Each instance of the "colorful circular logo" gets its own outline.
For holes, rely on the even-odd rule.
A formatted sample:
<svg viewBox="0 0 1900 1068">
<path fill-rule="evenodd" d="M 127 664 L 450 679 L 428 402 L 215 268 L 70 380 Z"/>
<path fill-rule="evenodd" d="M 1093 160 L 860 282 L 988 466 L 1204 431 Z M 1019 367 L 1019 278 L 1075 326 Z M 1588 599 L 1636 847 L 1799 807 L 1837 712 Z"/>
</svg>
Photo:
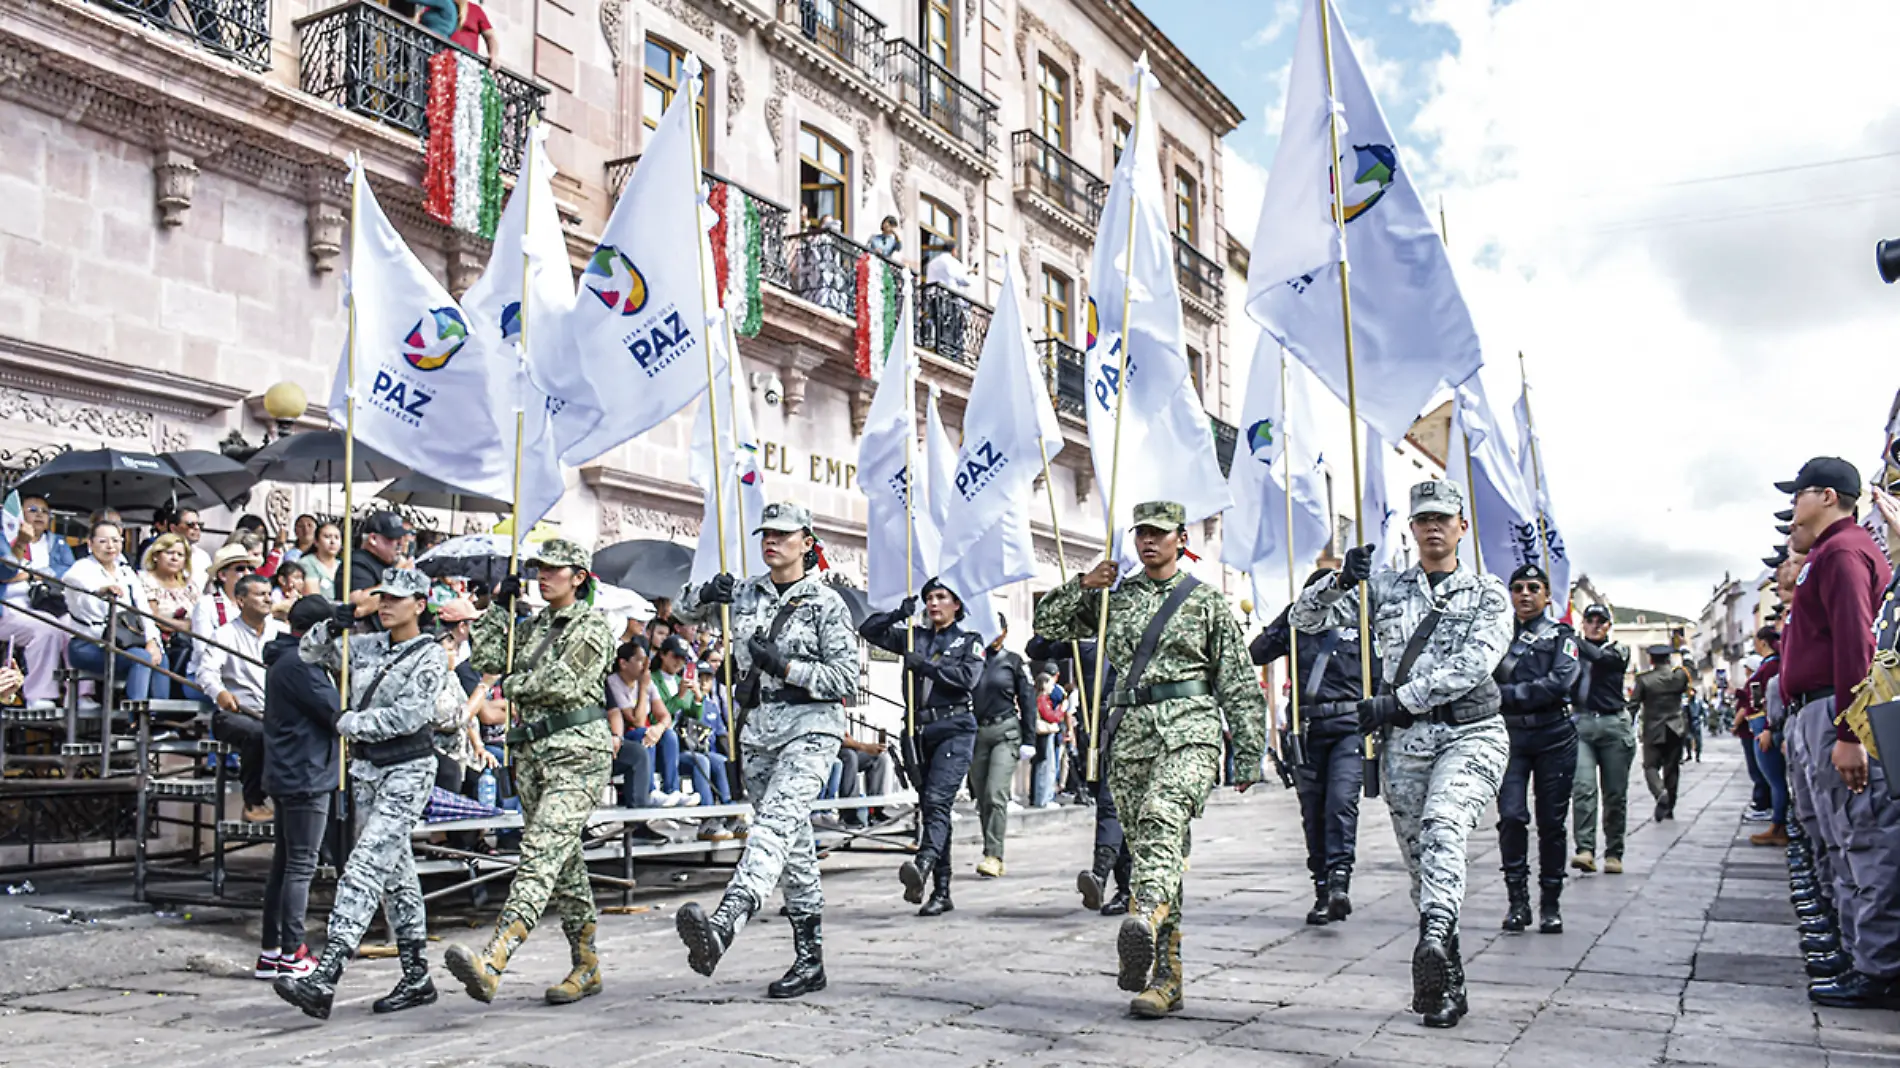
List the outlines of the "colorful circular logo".
<svg viewBox="0 0 1900 1068">
<path fill-rule="evenodd" d="M 432 371 L 443 367 L 466 343 L 468 335 L 467 323 L 458 309 L 451 307 L 433 309 L 415 324 L 404 340 L 402 348 L 404 357 L 413 367 L 423 371 Z"/>
<path fill-rule="evenodd" d="M 597 248 L 584 271 L 584 285 L 601 301 L 603 306 L 624 316 L 638 314 L 648 302 L 648 286 L 643 276 L 630 259 L 614 246 L 602 245 Z"/>
<path fill-rule="evenodd" d="M 1337 168 L 1339 172 L 1353 174 L 1353 180 L 1346 186 L 1342 200 L 1345 220 L 1348 224 L 1373 207 L 1381 199 L 1396 178 L 1398 167 L 1395 153 L 1390 145 L 1353 145 L 1349 154 L 1342 154 Z"/>
</svg>

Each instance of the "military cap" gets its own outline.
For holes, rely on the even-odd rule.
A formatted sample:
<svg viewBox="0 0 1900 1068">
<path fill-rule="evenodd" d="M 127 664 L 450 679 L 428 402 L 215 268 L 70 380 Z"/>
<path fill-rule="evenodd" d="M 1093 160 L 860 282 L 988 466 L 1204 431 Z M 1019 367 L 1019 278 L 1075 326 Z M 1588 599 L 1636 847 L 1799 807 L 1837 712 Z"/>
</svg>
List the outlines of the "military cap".
<svg viewBox="0 0 1900 1068">
<path fill-rule="evenodd" d="M 527 563 L 535 566 L 568 567 L 591 572 L 592 554 L 574 541 L 563 539 L 551 539 L 540 544 L 529 557 Z"/>
<path fill-rule="evenodd" d="M 1656 644 L 1648 647 L 1647 652 L 1652 658 L 1663 659 L 1673 657 L 1676 651 L 1673 646 L 1665 644 Z"/>
<path fill-rule="evenodd" d="M 388 568 L 383 571 L 380 584 L 369 591 L 370 593 L 405 598 L 429 596 L 434 581 L 419 570 L 404 568 Z"/>
<path fill-rule="evenodd" d="M 1462 514 L 1464 503 L 1462 490 L 1455 483 L 1441 480 L 1429 480 L 1414 485 L 1410 492 L 1410 518 L 1431 514 L 1456 516 Z"/>
<path fill-rule="evenodd" d="M 1785 523 L 1791 522 L 1794 517 L 1794 510 L 1790 508 L 1775 512 L 1774 517 L 1778 522 Z"/>
<path fill-rule="evenodd" d="M 1805 490 L 1818 488 L 1833 489 L 1842 497 L 1858 498 L 1862 491 L 1859 473 L 1852 464 L 1838 457 L 1816 457 L 1806 462 L 1793 480 L 1775 483 L 1775 488 L 1782 493 L 1797 494 Z"/>
<path fill-rule="evenodd" d="M 1547 590 L 1550 586 L 1550 581 L 1546 572 L 1537 563 L 1526 563 L 1512 572 L 1508 580 L 1508 584 L 1515 584 L 1521 581 L 1534 580 L 1543 584 Z"/>
<path fill-rule="evenodd" d="M 779 502 L 766 505 L 762 511 L 760 525 L 752 533 L 759 534 L 766 531 L 785 532 L 794 532 L 812 529 L 812 514 L 804 507 L 787 502 Z"/>
<path fill-rule="evenodd" d="M 1592 604 L 1584 609 L 1583 616 L 1586 620 L 1597 619 L 1608 621 L 1612 619 L 1612 614 L 1608 608 L 1601 604 Z"/>
<path fill-rule="evenodd" d="M 1138 504 L 1133 509 L 1131 526 L 1136 527 L 1149 527 L 1171 531 L 1184 526 L 1186 521 L 1185 507 L 1179 503 L 1167 501 L 1151 501 Z"/>
</svg>

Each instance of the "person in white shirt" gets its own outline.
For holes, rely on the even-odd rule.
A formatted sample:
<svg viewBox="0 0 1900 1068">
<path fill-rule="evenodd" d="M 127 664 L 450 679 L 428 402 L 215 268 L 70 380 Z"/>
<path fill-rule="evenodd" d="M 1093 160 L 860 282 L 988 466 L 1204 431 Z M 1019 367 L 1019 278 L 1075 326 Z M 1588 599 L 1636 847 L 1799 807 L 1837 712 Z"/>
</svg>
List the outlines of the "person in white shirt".
<svg viewBox="0 0 1900 1068">
<path fill-rule="evenodd" d="M 181 509 L 172 524 L 171 531 L 185 538 L 189 547 L 189 576 L 194 583 L 202 585 L 214 571 L 213 557 L 200 546 L 204 526 L 199 513 L 192 509 Z"/>
<path fill-rule="evenodd" d="M 923 339 L 939 356 L 952 361 L 962 361 L 969 347 L 964 336 L 969 319 L 966 302 L 973 300 L 976 279 L 958 258 L 955 244 L 948 244 L 938 251 L 926 250 L 925 278 L 927 286 L 937 286 L 938 292 L 924 291 L 918 309 L 924 330 Z"/>
<path fill-rule="evenodd" d="M 123 531 L 116 522 L 102 521 L 95 524 L 88 537 L 89 554 L 66 572 L 68 609 L 74 622 L 84 627 L 98 641 L 115 642 L 120 652 L 117 670 L 123 672 L 126 700 L 168 699 L 172 690 L 168 676 L 154 674 L 151 667 L 162 662 L 161 630 L 151 618 L 128 612 L 119 613 L 116 634 L 106 634 L 105 624 L 109 611 L 108 600 L 150 613 L 143 586 L 135 570 L 123 559 Z M 73 642 L 68 655 L 74 667 L 85 671 L 104 672 L 107 658 L 102 646 L 91 641 Z"/>
<path fill-rule="evenodd" d="M 244 576 L 254 573 L 262 561 L 245 546 L 234 541 L 220 548 L 208 569 L 212 579 L 206 594 L 198 599 L 191 612 L 191 630 L 195 635 L 211 636 L 221 627 L 238 617 L 239 611 L 235 598 L 235 586 Z M 204 643 L 198 641 L 195 645 L 188 673 L 193 679 L 197 678 L 206 647 Z"/>
<path fill-rule="evenodd" d="M 232 599 L 238 614 L 209 635 L 217 644 L 202 644 L 194 681 L 216 707 L 212 720 L 214 736 L 239 750 L 246 821 L 263 823 L 274 818 L 263 785 L 264 745 L 263 716 L 265 671 L 262 660 L 264 646 L 285 629 L 270 613 L 271 582 L 262 576 L 246 573 L 234 581 Z"/>
<path fill-rule="evenodd" d="M 22 695 L 29 708 L 53 708 L 59 695 L 58 669 L 65 664 L 69 635 L 30 613 L 29 595 L 35 576 L 8 565 L 0 568 L 0 642 L 11 643 L 25 670 Z M 65 541 L 49 531 L 51 512 L 47 500 L 36 496 L 22 498 L 22 526 L 10 554 L 26 568 L 60 578 L 73 564 L 73 553 Z"/>
</svg>

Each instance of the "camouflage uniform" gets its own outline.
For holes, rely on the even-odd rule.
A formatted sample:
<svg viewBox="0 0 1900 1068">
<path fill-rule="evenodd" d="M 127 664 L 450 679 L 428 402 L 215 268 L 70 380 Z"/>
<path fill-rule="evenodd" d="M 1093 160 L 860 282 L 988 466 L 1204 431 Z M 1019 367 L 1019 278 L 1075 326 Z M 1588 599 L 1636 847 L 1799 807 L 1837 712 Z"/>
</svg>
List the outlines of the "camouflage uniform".
<svg viewBox="0 0 1900 1068">
<path fill-rule="evenodd" d="M 553 726 L 546 736 L 522 739 L 509 732 L 514 778 L 523 818 L 519 861 L 489 949 L 487 969 L 460 947 L 451 948 L 447 963 L 477 999 L 489 1001 L 509 956 L 534 928 L 552 900 L 571 945 L 580 982 L 598 990 L 592 945 L 597 912 L 582 847 L 582 834 L 589 816 L 601 801 L 610 772 L 613 744 L 604 711 L 604 679 L 613 662 L 614 634 L 604 616 L 581 599 L 565 607 L 545 610 L 515 626 L 515 671 L 508 673 L 508 629 L 513 607 L 495 604 L 474 622 L 470 662 L 481 674 L 503 674 L 502 695 L 510 703 L 515 729 L 536 732 Z M 545 567 L 591 568 L 591 554 L 572 542 L 556 539 L 545 542 L 528 562 Z M 558 995 L 559 986 L 549 989 L 550 1001 L 574 1000 Z M 560 727 L 563 718 L 577 721 Z"/>
<path fill-rule="evenodd" d="M 1132 881 L 1135 904 L 1123 929 L 1121 986 L 1132 991 L 1165 990 L 1173 1006 L 1179 1007 L 1179 949 L 1182 882 L 1191 819 L 1199 816 L 1220 769 L 1224 713 L 1233 737 L 1235 777 L 1240 784 L 1258 781 L 1265 742 L 1265 699 L 1250 664 L 1244 635 L 1220 592 L 1203 585 L 1190 593 L 1167 625 L 1139 683 L 1143 688 L 1178 683 L 1206 682 L 1208 692 L 1127 706 L 1114 730 L 1108 780 L 1133 862 Z M 1189 576 L 1182 570 L 1160 582 L 1140 573 L 1125 578 L 1110 593 L 1105 649 L 1109 661 L 1128 673 L 1142 634 L 1172 590 Z M 1036 635 L 1056 642 L 1091 637 L 1098 627 L 1102 591 L 1083 589 L 1078 575 L 1045 596 L 1035 610 Z M 1134 525 L 1176 529 L 1184 523 L 1184 508 L 1170 502 L 1147 502 L 1134 509 Z M 1148 969 L 1156 950 L 1150 941 L 1144 962 L 1140 944 L 1145 929 L 1161 940 L 1165 957 L 1150 988 Z"/>
</svg>

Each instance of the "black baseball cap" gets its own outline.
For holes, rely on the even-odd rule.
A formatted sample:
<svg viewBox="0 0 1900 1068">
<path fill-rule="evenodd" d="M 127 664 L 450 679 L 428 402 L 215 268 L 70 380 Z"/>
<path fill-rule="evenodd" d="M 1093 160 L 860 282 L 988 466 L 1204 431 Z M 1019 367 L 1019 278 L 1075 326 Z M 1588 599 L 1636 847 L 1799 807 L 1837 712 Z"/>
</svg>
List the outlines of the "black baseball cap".
<svg viewBox="0 0 1900 1068">
<path fill-rule="evenodd" d="M 1508 584 L 1513 584 L 1527 580 L 1534 580 L 1543 584 L 1547 590 L 1550 586 L 1550 581 L 1545 571 L 1535 563 L 1527 563 L 1514 570 L 1509 577 Z"/>
<path fill-rule="evenodd" d="M 694 654 L 684 640 L 673 634 L 669 634 L 659 647 L 658 654 L 663 655 L 668 654 L 675 655 L 688 662 L 692 662 L 696 659 Z"/>
<path fill-rule="evenodd" d="M 1792 525 L 1785 523 L 1777 524 L 1776 528 L 1777 532 L 1785 536 L 1792 532 Z"/>
<path fill-rule="evenodd" d="M 1583 616 L 1586 620 L 1591 619 L 1601 619 L 1607 621 L 1612 619 L 1612 614 L 1603 604 L 1592 604 L 1584 609 Z"/>
<path fill-rule="evenodd" d="M 1785 523 L 1791 522 L 1794 517 L 1794 510 L 1790 508 L 1775 512 L 1774 517 L 1778 522 Z"/>
<path fill-rule="evenodd" d="M 1856 468 L 1846 460 L 1836 457 L 1816 457 L 1804 463 L 1794 480 L 1774 483 L 1775 488 L 1782 493 L 1793 495 L 1808 489 L 1834 489 L 1840 496 L 1858 498 L 1862 493 L 1860 476 Z"/>
<path fill-rule="evenodd" d="M 379 511 L 368 516 L 363 522 L 362 529 L 367 534 L 373 534 L 392 539 L 398 539 L 404 536 L 405 532 L 403 521 L 397 513 L 390 511 Z"/>
</svg>

